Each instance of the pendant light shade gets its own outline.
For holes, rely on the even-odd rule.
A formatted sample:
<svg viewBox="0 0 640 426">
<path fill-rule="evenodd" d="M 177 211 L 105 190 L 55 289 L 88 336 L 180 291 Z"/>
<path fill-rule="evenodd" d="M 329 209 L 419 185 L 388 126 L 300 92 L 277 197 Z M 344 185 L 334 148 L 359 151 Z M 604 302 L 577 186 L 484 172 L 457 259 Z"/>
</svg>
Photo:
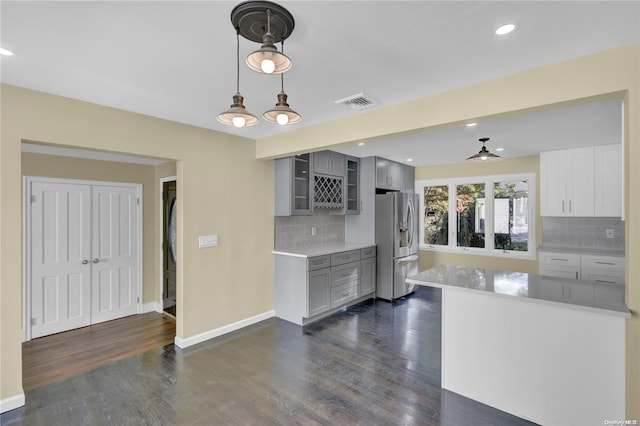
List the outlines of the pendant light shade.
<svg viewBox="0 0 640 426">
<path fill-rule="evenodd" d="M 278 51 L 276 47 L 273 43 L 273 37 L 270 33 L 266 33 L 264 37 L 264 42 L 260 49 L 252 53 L 246 58 L 246 62 L 250 69 L 261 73 L 272 74 L 281 74 L 291 69 L 292 63 L 289 57 Z"/>
<path fill-rule="evenodd" d="M 287 94 L 282 90 L 278 95 L 278 101 L 275 106 L 275 107 L 267 111 L 263 115 L 268 122 L 276 123 L 281 125 L 294 124 L 301 120 L 301 115 L 291 109 L 287 103 Z"/>
<path fill-rule="evenodd" d="M 467 157 L 467 161 L 476 162 L 485 162 L 498 161 L 503 159 L 499 156 L 488 151 L 485 145 L 486 142 L 490 140 L 490 138 L 480 138 L 479 140 L 483 145 L 480 151 L 476 154 L 468 158 Z"/>
<path fill-rule="evenodd" d="M 243 97 L 240 93 L 236 93 L 233 97 L 233 104 L 225 111 L 219 114 L 217 118 L 219 122 L 228 125 L 232 125 L 239 128 L 257 124 L 259 118 L 248 112 L 243 104 Z"/>
</svg>

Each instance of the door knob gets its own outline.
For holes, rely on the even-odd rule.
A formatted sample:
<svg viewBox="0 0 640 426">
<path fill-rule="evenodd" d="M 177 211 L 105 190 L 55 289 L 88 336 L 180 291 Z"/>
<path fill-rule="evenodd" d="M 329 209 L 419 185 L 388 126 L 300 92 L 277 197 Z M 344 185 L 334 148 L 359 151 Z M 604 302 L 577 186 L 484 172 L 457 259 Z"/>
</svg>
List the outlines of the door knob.
<svg viewBox="0 0 640 426">
<path fill-rule="evenodd" d="M 89 263 L 90 262 L 86 259 L 85 258 L 82 262 L 83 265 L 85 265 Z"/>
<path fill-rule="evenodd" d="M 99 263 L 99 259 L 97 258 L 95 258 L 91 261 L 94 263 Z"/>
</svg>

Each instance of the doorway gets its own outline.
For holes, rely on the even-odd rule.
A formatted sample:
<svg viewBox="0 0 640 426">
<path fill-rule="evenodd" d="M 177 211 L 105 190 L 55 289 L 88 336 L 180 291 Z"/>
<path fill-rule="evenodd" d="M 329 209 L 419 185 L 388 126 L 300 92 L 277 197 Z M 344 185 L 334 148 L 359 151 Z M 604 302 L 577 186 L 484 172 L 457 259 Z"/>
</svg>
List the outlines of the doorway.
<svg viewBox="0 0 640 426">
<path fill-rule="evenodd" d="M 177 212 L 176 197 L 176 184 L 175 177 L 170 180 L 162 180 L 162 209 L 163 225 L 162 234 L 163 238 L 162 249 L 162 278 L 162 294 L 163 312 L 176 318 L 176 307 L 177 303 L 176 286 L 176 216 Z"/>
<path fill-rule="evenodd" d="M 27 340 L 139 313 L 141 287 L 141 185 L 64 179 L 25 177 L 27 263 L 26 267 L 25 306 L 25 326 Z"/>
</svg>

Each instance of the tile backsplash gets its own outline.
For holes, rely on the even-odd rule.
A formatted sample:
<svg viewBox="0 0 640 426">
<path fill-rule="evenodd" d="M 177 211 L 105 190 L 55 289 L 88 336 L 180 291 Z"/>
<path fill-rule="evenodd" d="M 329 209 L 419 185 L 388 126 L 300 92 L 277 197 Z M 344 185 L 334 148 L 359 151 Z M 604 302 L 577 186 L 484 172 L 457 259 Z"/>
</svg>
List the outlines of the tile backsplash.
<svg viewBox="0 0 640 426">
<path fill-rule="evenodd" d="M 548 247 L 583 248 L 611 250 L 625 250 L 624 223 L 620 218 L 591 217 L 543 217 L 543 246 Z M 607 230 L 613 230 L 614 238 L 607 238 Z"/>
<path fill-rule="evenodd" d="M 345 242 L 345 216 L 341 215 L 330 215 L 326 212 L 316 210 L 312 216 L 299 216 L 275 217 L 275 236 L 274 249 L 279 250 L 293 249 L 318 245 L 337 244 L 341 244 Z M 315 235 L 312 235 L 312 231 L 315 226 Z"/>
</svg>

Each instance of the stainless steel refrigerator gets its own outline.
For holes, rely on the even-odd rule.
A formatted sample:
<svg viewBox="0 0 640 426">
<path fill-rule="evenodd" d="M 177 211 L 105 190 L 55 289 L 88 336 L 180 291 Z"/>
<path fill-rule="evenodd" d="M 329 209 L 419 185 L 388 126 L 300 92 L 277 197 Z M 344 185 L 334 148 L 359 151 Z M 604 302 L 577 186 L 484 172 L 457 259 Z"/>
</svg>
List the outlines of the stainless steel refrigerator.
<svg viewBox="0 0 640 426">
<path fill-rule="evenodd" d="M 414 291 L 415 285 L 405 283 L 405 277 L 418 274 L 418 222 L 417 217 L 418 195 L 410 193 L 391 192 L 376 195 L 375 206 L 375 213 L 377 256 L 377 276 L 376 297 L 391 301 L 404 296 Z"/>
</svg>

